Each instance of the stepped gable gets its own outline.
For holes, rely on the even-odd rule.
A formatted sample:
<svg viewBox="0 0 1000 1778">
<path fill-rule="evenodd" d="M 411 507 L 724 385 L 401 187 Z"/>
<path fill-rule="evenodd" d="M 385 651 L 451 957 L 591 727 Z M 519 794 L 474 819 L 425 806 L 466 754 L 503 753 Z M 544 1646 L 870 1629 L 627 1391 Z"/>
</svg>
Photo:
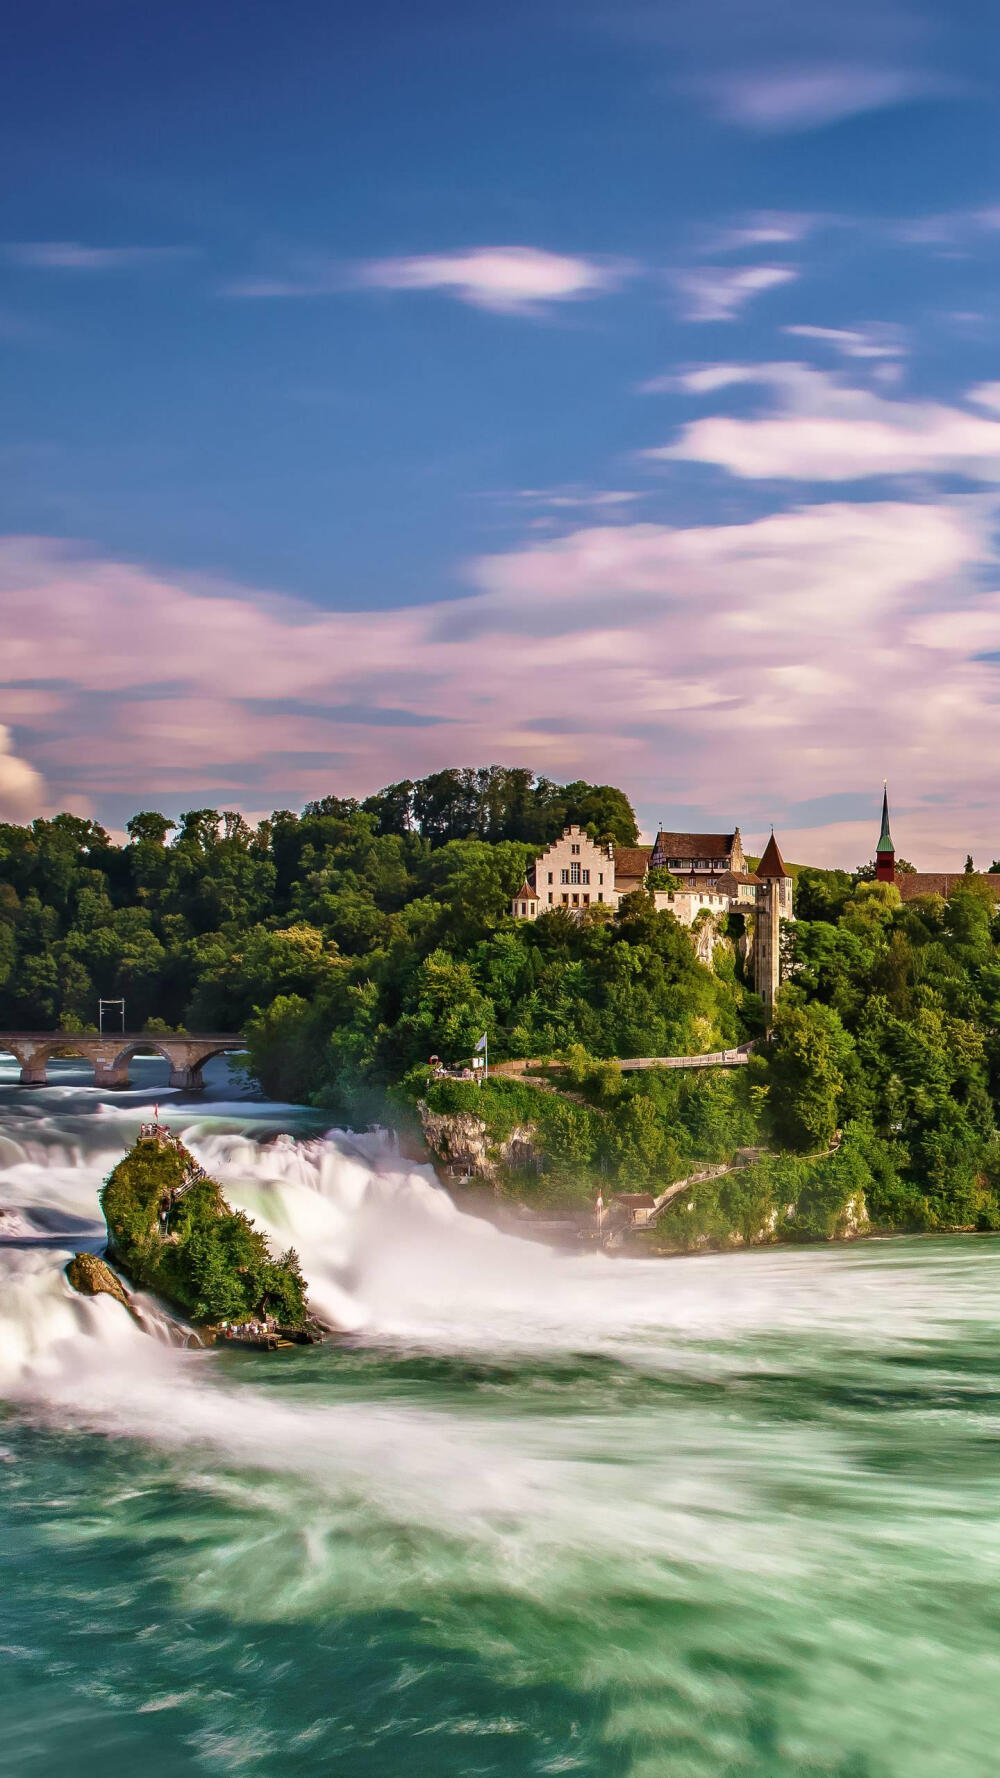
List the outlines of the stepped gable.
<svg viewBox="0 0 1000 1778">
<path fill-rule="evenodd" d="M 786 867 L 779 847 L 774 834 L 773 829 L 768 843 L 757 867 L 756 874 L 757 878 L 790 878 L 790 873 Z"/>
</svg>

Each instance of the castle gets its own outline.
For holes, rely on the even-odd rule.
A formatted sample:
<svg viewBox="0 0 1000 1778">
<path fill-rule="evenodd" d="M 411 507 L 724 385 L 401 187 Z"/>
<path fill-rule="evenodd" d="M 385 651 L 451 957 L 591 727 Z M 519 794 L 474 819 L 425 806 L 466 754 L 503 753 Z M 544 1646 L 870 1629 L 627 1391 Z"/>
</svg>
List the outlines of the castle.
<svg viewBox="0 0 1000 1778">
<path fill-rule="evenodd" d="M 786 867 L 773 831 L 755 872 L 747 868 L 739 827 L 728 833 L 658 832 L 653 846 L 598 845 L 579 826 L 569 826 L 558 839 L 538 855 L 510 906 L 513 917 L 528 920 L 560 907 L 580 917 L 591 906 L 604 905 L 616 911 L 624 897 L 646 885 L 649 871 L 657 867 L 665 867 L 680 885 L 675 890 L 651 890 L 657 909 L 670 912 L 689 929 L 702 910 L 718 915 L 736 911 L 754 916 L 753 959 L 755 989 L 769 1010 L 773 1005 L 780 981 L 780 924 L 793 918 L 793 880 Z"/>
<path fill-rule="evenodd" d="M 895 849 L 890 830 L 887 786 L 884 785 L 881 829 L 876 850 L 875 879 L 880 882 L 894 883 L 904 901 L 931 894 L 947 899 L 955 889 L 972 881 L 986 886 L 996 899 L 1000 901 L 1000 872 L 993 871 L 985 873 L 967 870 L 949 873 L 931 873 L 899 868 L 896 863 Z"/>
</svg>

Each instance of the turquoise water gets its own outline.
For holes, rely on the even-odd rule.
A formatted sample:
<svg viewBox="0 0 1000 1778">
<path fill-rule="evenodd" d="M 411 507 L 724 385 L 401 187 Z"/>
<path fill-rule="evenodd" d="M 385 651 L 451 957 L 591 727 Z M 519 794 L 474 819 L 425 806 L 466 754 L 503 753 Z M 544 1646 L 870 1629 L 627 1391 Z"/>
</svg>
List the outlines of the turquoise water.
<svg viewBox="0 0 1000 1778">
<path fill-rule="evenodd" d="M 68 1067 L 60 1086 L 31 1094 L 0 1086 L 0 1509 L 6 1558 L 0 1608 L 0 1766 L 20 1778 L 68 1772 L 374 1778 L 577 1773 L 612 1778 L 964 1778 L 997 1770 L 1000 1735 L 1000 1401 L 996 1307 L 1000 1245 L 994 1238 L 913 1241 L 652 1262 L 558 1256 L 457 1215 L 430 1181 L 372 1138 L 319 1137 L 300 1113 L 238 1100 L 220 1078 L 207 1105 L 163 1095 L 160 1109 L 276 1240 L 296 1240 L 316 1302 L 350 1331 L 342 1341 L 280 1355 L 182 1353 L 142 1334 L 114 1303 L 73 1300 L 60 1279 L 67 1251 L 100 1240 L 95 1189 L 152 1101 L 150 1092 L 100 1098 Z"/>
</svg>

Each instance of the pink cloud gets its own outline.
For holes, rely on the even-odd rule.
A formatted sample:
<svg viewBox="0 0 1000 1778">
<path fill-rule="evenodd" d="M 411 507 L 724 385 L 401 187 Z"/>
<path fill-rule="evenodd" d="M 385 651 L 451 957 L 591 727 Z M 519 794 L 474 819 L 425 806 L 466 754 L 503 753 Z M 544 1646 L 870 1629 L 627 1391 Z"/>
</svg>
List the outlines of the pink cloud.
<svg viewBox="0 0 1000 1778">
<path fill-rule="evenodd" d="M 870 390 L 847 386 L 836 377 L 803 364 L 712 365 L 688 374 L 679 380 L 693 395 L 715 392 L 730 384 L 765 384 L 776 398 L 773 410 L 748 418 L 709 416 L 685 425 L 674 443 L 647 452 L 653 459 L 697 461 L 714 464 L 741 478 L 781 478 L 814 481 L 836 481 L 927 472 L 956 472 L 986 482 L 1000 482 L 1000 420 L 938 402 L 889 399 Z"/>
<path fill-rule="evenodd" d="M 9 730 L 0 724 L 0 821 L 26 822 L 40 812 L 45 799 L 44 782 L 37 770 L 13 751 Z"/>
<path fill-rule="evenodd" d="M 45 679 L 47 708 L 19 710 L 20 755 L 7 790 L 21 814 L 36 813 L 44 800 L 39 768 L 60 805 L 69 791 L 197 800 L 204 787 L 254 807 L 328 792 L 366 794 L 384 782 L 459 761 L 504 759 L 623 783 L 648 808 L 712 807 L 737 819 L 763 798 L 773 807 L 875 783 L 888 771 L 898 795 L 942 800 L 932 824 L 940 846 L 976 844 L 960 802 L 991 804 L 1000 758 L 994 718 L 995 669 L 976 655 L 1000 650 L 1000 593 L 983 592 L 975 575 L 989 553 L 986 513 L 977 502 L 817 504 L 729 526 L 587 525 L 565 535 L 470 563 L 471 597 L 371 615 L 328 611 L 238 586 L 201 586 L 35 539 L 0 544 L 0 605 L 8 685 Z"/>
</svg>

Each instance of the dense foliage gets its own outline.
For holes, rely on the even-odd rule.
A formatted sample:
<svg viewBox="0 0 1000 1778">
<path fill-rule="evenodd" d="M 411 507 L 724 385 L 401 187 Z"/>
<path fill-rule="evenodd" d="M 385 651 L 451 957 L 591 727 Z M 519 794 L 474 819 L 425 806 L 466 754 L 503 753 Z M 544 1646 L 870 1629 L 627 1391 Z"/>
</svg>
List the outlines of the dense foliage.
<svg viewBox="0 0 1000 1778">
<path fill-rule="evenodd" d="M 584 1199 L 600 1180 L 639 1190 L 748 1143 L 799 1155 L 822 1155 L 839 1127 L 852 1188 L 864 1190 L 873 1220 L 885 1228 L 1000 1227 L 1000 1157 L 995 1118 L 1000 1082 L 1000 927 L 993 901 L 971 872 L 948 903 L 932 896 L 902 904 L 897 889 L 842 871 L 797 870 L 795 925 L 787 929 L 787 969 L 769 1047 L 739 1076 L 623 1075 L 605 1065 L 614 1056 L 696 1053 L 763 1033 L 762 1007 L 747 987 L 741 918 L 696 953 L 690 936 L 644 892 L 576 919 L 556 908 L 532 923 L 511 920 L 508 906 L 534 853 L 573 820 L 599 838 L 635 842 L 635 818 L 624 794 L 608 786 L 556 785 L 521 771 L 452 771 L 393 786 L 364 802 L 330 797 L 250 826 L 237 814 L 195 809 L 174 825 L 151 811 L 134 817 L 120 846 L 95 824 L 69 815 L 0 830 L 0 1024 L 18 1028 L 92 1027 L 97 994 L 126 996 L 129 1027 L 246 1030 L 253 1072 L 271 1094 L 318 1103 L 345 1120 L 412 1113 L 421 1096 L 445 1111 L 450 1085 L 428 1086 L 428 1057 L 463 1060 L 486 1031 L 492 1057 L 569 1057 L 573 1074 L 556 1094 L 498 1080 L 487 1090 L 456 1084 L 462 1109 L 477 1104 L 497 1142 L 514 1113 L 540 1130 L 545 1191 Z M 770 1215 L 786 1186 L 776 1179 Z"/>
<path fill-rule="evenodd" d="M 198 1179 L 170 1209 L 169 1238 L 163 1234 L 158 1215 L 166 1194 L 181 1186 L 194 1160 L 182 1145 L 162 1145 L 149 1141 L 138 1143 L 113 1171 L 100 1194 L 112 1252 L 130 1279 L 180 1308 L 196 1322 L 241 1321 L 270 1313 L 282 1325 L 301 1328 L 306 1318 L 304 1288 L 297 1258 L 293 1250 L 274 1261 L 263 1237 L 244 1213 L 231 1211 L 215 1182 L 207 1178 Z"/>
<path fill-rule="evenodd" d="M 238 1029 L 253 1009 L 286 994 L 308 998 L 367 979 L 364 959 L 390 956 L 397 1000 L 405 991 L 408 956 L 423 956 L 439 942 L 450 949 L 497 926 L 533 852 L 575 821 L 599 838 L 632 844 L 637 834 L 634 813 L 620 790 L 581 783 L 560 787 L 523 770 L 488 768 L 438 773 L 423 780 L 390 786 L 364 803 L 333 797 L 308 805 L 303 815 L 281 810 L 252 829 L 238 813 L 199 809 L 183 814 L 179 827 L 156 812 L 141 812 L 128 823 L 128 844 L 117 846 L 97 823 L 67 814 L 23 827 L 0 823 L 0 1028 L 93 1028 L 97 996 L 126 997 L 129 1028 L 174 1027 Z"/>
</svg>

